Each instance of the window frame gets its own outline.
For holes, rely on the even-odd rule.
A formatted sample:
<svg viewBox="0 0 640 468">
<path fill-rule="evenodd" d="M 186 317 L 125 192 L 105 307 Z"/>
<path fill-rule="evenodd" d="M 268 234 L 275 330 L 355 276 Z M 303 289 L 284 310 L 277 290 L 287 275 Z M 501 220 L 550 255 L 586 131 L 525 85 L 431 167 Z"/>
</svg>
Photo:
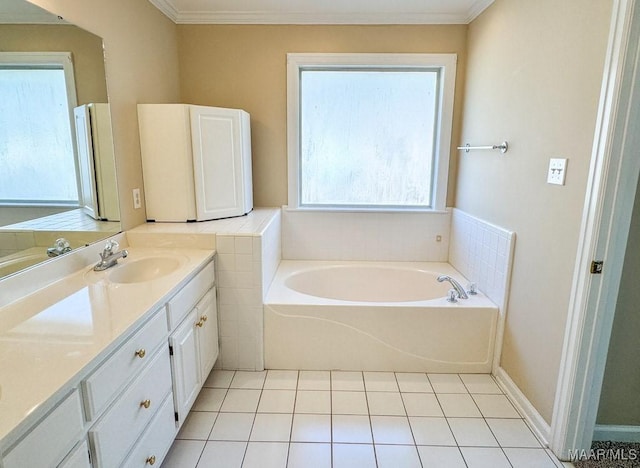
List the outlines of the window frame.
<svg viewBox="0 0 640 468">
<path fill-rule="evenodd" d="M 380 212 L 417 211 L 438 212 L 446 210 L 446 203 L 453 120 L 453 109 L 457 58 L 457 54 L 416 54 L 394 53 L 375 54 L 363 53 L 287 53 L 287 147 L 288 169 L 288 209 L 311 211 L 367 211 Z M 342 69 L 378 70 L 387 68 L 392 69 L 438 69 L 440 74 L 438 94 L 436 128 L 434 146 L 432 202 L 430 207 L 400 206 L 357 206 L 300 205 L 301 186 L 300 177 L 300 79 L 302 70 Z"/>
<path fill-rule="evenodd" d="M 0 68 L 18 67 L 39 69 L 49 66 L 62 67 L 64 75 L 68 107 L 68 113 L 71 142 L 72 145 L 76 184 L 78 192 L 78 200 L 69 202 L 61 200 L 10 200 L 4 199 L 0 201 L 0 206 L 10 206 L 14 207 L 23 206 L 64 207 L 81 207 L 81 191 L 78 156 L 75 135 L 75 124 L 73 110 L 77 105 L 77 99 L 73 61 L 71 52 L 0 52 Z"/>
</svg>

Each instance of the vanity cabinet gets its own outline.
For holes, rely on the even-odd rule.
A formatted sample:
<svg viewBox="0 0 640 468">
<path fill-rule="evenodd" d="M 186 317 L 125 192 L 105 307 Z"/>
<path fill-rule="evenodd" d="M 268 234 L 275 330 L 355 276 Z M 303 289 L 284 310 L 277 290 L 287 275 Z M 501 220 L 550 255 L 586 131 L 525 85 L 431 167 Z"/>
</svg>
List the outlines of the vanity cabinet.
<svg viewBox="0 0 640 468">
<path fill-rule="evenodd" d="M 0 468 L 109 468 L 113 467 L 144 468 L 154 465 L 160 466 L 218 356 L 218 334 L 214 264 L 211 260 L 166 302 L 154 311 L 144 313 L 145 319 L 101 357 L 91 364 L 70 382 L 64 394 L 41 419 L 19 435 L 5 451 L 0 446 Z"/>
<path fill-rule="evenodd" d="M 183 423 L 217 358 L 219 353 L 216 296 L 216 290 L 213 286 L 214 280 L 213 264 L 209 265 L 190 284 L 190 295 L 177 295 L 168 304 L 169 323 L 179 323 L 173 330 L 169 339 L 172 361 L 174 397 L 177 424 L 179 428 Z M 192 306 L 194 300 L 199 301 Z"/>
</svg>

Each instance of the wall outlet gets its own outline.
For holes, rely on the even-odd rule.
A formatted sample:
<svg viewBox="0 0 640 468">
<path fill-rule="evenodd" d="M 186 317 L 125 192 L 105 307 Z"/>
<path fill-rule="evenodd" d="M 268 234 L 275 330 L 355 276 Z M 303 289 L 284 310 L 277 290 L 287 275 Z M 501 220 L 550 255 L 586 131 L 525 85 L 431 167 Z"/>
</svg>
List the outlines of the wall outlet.
<svg viewBox="0 0 640 468">
<path fill-rule="evenodd" d="M 559 158 L 551 158 L 550 160 L 547 181 L 547 183 L 551 184 L 560 185 L 565 185 L 566 172 L 567 164 L 567 159 Z"/>
<path fill-rule="evenodd" d="M 135 188 L 134 190 L 133 188 L 133 203 L 134 209 L 140 209 L 141 207 L 141 197 L 140 190 L 139 188 Z"/>
</svg>

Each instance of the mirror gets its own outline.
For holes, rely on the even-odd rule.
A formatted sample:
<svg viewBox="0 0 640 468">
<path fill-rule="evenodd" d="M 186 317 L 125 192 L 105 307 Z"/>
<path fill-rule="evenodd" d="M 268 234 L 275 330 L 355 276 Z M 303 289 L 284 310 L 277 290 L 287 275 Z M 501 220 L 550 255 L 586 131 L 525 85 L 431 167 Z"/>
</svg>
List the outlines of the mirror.
<svg viewBox="0 0 640 468">
<path fill-rule="evenodd" d="M 24 0 L 3 0 L 0 4 L 0 35 L 3 39 L 0 48 L 0 167 L 0 278 L 63 254 L 71 248 L 81 247 L 120 232 L 120 219 L 102 39 Z M 52 58 L 63 55 L 70 53 L 72 67 L 51 65 Z M 70 98 L 64 105 L 52 98 L 54 86 L 62 87 L 61 95 Z M 61 109 L 64 117 L 56 120 L 47 106 L 50 101 L 53 109 Z M 29 138 L 18 139 L 14 136 L 30 127 Z M 42 78 L 42 69 L 62 78 Z M 12 99 L 1 95 L 12 89 Z M 62 237 L 69 243 L 55 242 Z M 63 84 L 52 85 L 56 79 Z M 39 61 L 45 66 L 33 65 Z M 13 100 L 14 108 L 8 103 Z"/>
</svg>

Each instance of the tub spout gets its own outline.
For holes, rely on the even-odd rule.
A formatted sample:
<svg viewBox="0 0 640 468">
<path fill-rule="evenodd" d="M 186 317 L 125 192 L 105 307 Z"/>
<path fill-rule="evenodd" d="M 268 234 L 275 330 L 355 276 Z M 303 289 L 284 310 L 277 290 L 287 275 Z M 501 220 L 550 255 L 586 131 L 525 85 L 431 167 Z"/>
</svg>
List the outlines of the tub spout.
<svg viewBox="0 0 640 468">
<path fill-rule="evenodd" d="M 458 294 L 459 298 L 463 299 L 467 299 L 469 298 L 465 290 L 459 282 L 453 278 L 448 275 L 441 275 L 437 277 L 437 281 L 440 282 L 448 281 L 456 291 Z"/>
</svg>

